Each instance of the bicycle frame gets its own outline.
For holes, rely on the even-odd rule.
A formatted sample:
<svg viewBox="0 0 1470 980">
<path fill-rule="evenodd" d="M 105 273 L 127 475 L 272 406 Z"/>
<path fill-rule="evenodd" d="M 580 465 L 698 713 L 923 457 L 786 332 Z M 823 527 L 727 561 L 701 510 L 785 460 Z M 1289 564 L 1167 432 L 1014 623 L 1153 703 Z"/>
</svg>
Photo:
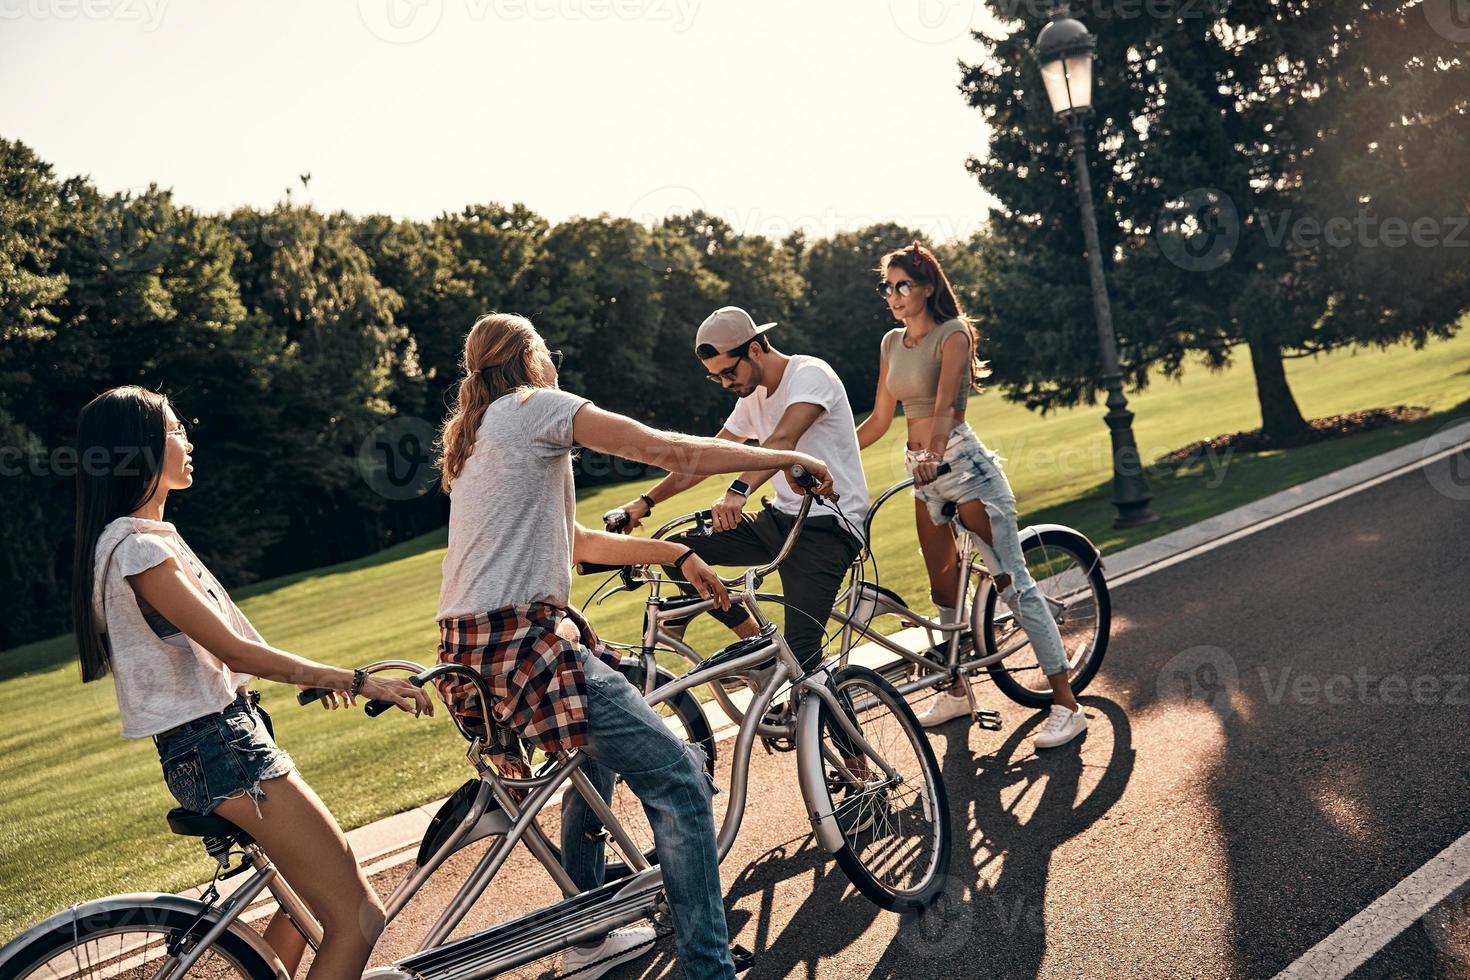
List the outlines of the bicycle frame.
<svg viewBox="0 0 1470 980">
<path fill-rule="evenodd" d="M 989 656 L 959 663 L 960 634 L 972 627 L 966 616 L 949 625 L 935 622 L 882 594 L 873 598 L 883 609 L 933 633 L 945 635 L 943 660 L 930 655 L 935 646 L 916 653 L 868 627 L 879 612 L 863 620 L 859 608 L 864 600 L 861 570 L 868 546 L 863 551 L 855 561 L 853 582 L 838 597 L 829 617 L 842 625 L 839 662 L 845 664 L 850 653 L 861 642 L 871 642 L 922 669 L 921 677 L 894 685 L 905 696 L 920 690 L 949 686 L 958 673 L 973 674 L 1001 661 L 1030 644 L 1024 632 Z M 963 610 L 987 601 L 987 592 L 996 588 L 987 569 L 981 577 L 974 596 L 968 596 L 970 573 L 976 550 L 968 530 L 956 512 L 954 519 L 957 556 L 956 589 L 958 609 Z M 874 501 L 866 519 L 865 538 L 870 543 L 872 523 L 881 505 L 899 492 L 912 486 L 914 481 L 909 478 L 892 486 Z M 1043 596 L 1055 615 L 1063 607 L 1049 596 Z M 996 617 L 999 623 L 1009 622 L 1013 615 L 1008 611 Z M 1023 539 L 1032 528 L 1021 531 Z"/>
<path fill-rule="evenodd" d="M 575 942 L 592 939 L 651 913 L 662 885 L 661 869 L 649 866 L 612 811 L 580 769 L 588 757 L 581 750 L 559 757 L 549 769 L 529 779 L 505 778 L 479 759 L 479 746 L 471 744 L 472 761 L 509 824 L 501 826 L 501 837 L 482 857 L 414 954 L 368 975 L 387 978 L 430 975 L 447 950 L 464 956 L 453 960 L 455 975 L 469 978 L 489 975 L 533 961 Z M 795 730 L 815 740 L 817 702 L 825 704 L 851 744 L 876 762 L 884 780 L 899 781 L 898 773 L 876 752 L 845 713 L 830 682 L 830 665 L 805 674 L 781 634 L 768 625 L 757 638 L 741 641 L 712 656 L 699 667 L 646 697 L 654 707 L 698 686 L 732 676 L 744 676 L 774 659 L 736 737 L 727 809 L 716 838 L 718 859 L 726 858 L 741 828 L 747 800 L 749 765 L 762 716 L 788 681 L 798 702 Z M 591 895 L 586 908 L 575 908 L 551 931 L 542 929 L 526 942 L 513 943 L 502 934 L 501 945 L 477 957 L 473 948 L 464 946 L 482 933 L 445 945 L 446 940 L 487 887 L 517 844 L 524 840 L 568 896 L 564 906 Z M 550 850 L 531 842 L 546 843 L 535 821 L 559 788 L 569 781 L 603 823 L 633 873 L 628 878 L 579 895 Z M 820 842 L 832 852 L 843 846 L 841 833 L 830 807 L 819 802 L 827 798 L 824 765 L 807 761 L 797 774 Z M 484 818 L 472 812 L 429 862 L 403 882 L 388 901 L 389 916 L 396 915 L 437 865 L 458 847 L 471 826 Z M 440 665 L 419 674 L 424 684 L 448 673 L 465 670 L 455 665 Z M 841 758 L 815 747 L 817 757 L 857 780 Z M 542 923 L 517 919 L 485 932 L 489 934 L 525 921 L 525 930 Z M 514 797 L 517 792 L 528 793 L 519 805 Z"/>
</svg>

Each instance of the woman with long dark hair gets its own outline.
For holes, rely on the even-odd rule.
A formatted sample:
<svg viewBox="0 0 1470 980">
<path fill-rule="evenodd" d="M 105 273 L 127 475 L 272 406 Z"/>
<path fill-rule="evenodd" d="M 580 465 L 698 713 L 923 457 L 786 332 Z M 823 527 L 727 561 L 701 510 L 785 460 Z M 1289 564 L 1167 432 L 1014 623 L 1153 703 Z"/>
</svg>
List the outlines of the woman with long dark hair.
<svg viewBox="0 0 1470 980">
<path fill-rule="evenodd" d="M 307 975 L 310 980 L 347 980 L 360 976 L 384 923 L 383 906 L 362 872 L 338 824 L 274 740 L 270 719 L 246 685 L 255 677 L 333 690 L 349 705 L 358 697 L 387 700 L 408 711 L 433 713 L 427 694 L 407 682 L 325 665 L 268 646 L 163 514 L 168 495 L 193 485 L 192 443 L 167 397 L 140 387 L 126 385 L 97 395 L 80 413 L 73 597 L 74 623 L 84 682 L 112 675 L 125 738 L 154 738 L 167 787 L 184 809 L 216 814 L 249 831 L 323 925 L 323 940 Z M 264 933 L 291 976 L 304 954 L 305 940 L 279 912 Z"/>
<path fill-rule="evenodd" d="M 954 502 L 964 526 L 972 532 L 1003 599 L 1024 630 L 1053 691 L 1053 706 L 1033 741 L 1036 748 L 1060 747 L 1087 729 L 1087 719 L 1072 693 L 1062 639 L 1042 594 L 1026 568 L 1019 537 L 1015 499 L 996 454 L 983 445 L 964 417 L 968 396 L 990 372 L 978 356 L 978 338 L 935 254 L 918 241 L 884 255 L 879 264 L 879 290 L 899 326 L 883 336 L 874 410 L 858 429 L 859 443 L 864 449 L 886 433 L 901 403 L 908 429 L 906 468 L 914 480 L 917 530 L 940 622 L 951 623 L 958 617 L 957 552 L 943 505 Z M 961 686 L 939 693 L 920 721 L 930 727 L 970 713 L 970 706 Z M 948 464 L 949 472 L 939 475 L 940 464 Z"/>
</svg>

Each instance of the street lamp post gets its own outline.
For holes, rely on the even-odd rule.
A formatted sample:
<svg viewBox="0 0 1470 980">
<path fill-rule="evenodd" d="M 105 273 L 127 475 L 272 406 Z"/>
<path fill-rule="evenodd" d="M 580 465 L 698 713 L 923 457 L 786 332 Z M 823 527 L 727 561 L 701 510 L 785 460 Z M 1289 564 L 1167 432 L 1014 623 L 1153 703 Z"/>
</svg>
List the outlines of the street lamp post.
<svg viewBox="0 0 1470 980">
<path fill-rule="evenodd" d="M 1103 368 L 1101 380 L 1107 392 L 1105 419 L 1110 429 L 1113 463 L 1113 502 L 1117 512 L 1113 526 L 1120 528 L 1138 526 L 1158 519 L 1150 507 L 1151 491 L 1143 472 L 1132 428 L 1133 413 L 1129 411 L 1123 389 L 1103 267 L 1086 154 L 1085 121 L 1091 113 L 1093 52 L 1096 40 L 1079 21 L 1069 15 L 1067 4 L 1061 4 L 1036 40 L 1035 54 L 1055 117 L 1067 125 L 1070 137 Z"/>
</svg>

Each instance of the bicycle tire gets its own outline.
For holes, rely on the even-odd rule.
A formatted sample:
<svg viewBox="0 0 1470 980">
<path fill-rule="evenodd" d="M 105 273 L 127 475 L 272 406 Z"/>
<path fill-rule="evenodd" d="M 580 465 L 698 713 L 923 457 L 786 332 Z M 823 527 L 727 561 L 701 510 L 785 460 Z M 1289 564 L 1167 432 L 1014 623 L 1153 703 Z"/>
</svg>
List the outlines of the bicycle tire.
<svg viewBox="0 0 1470 980">
<path fill-rule="evenodd" d="M 1069 556 L 1076 568 L 1085 571 L 1085 580 L 1091 588 L 1096 606 L 1094 635 L 1089 656 L 1071 676 L 1073 695 L 1080 695 L 1095 677 L 1107 652 L 1111 617 L 1110 598 L 1105 577 L 1095 551 L 1083 537 L 1075 532 L 1049 528 L 1029 541 L 1025 550 L 1028 568 L 1044 569 L 1059 556 Z M 1030 687 L 1006 666 L 1014 654 L 986 668 L 996 686 L 1011 700 L 1026 707 L 1045 708 L 1052 704 L 1053 698 L 1048 683 L 1045 690 Z M 972 627 L 983 640 L 986 658 L 995 656 L 1001 648 L 995 617 L 1000 594 L 991 587 L 986 592 L 980 623 L 976 626 L 972 608 Z M 1026 653 L 1034 661 L 1035 653 Z M 1036 666 L 1035 676 L 1042 677 Z M 1033 561 L 1033 552 L 1039 560 Z"/>
<path fill-rule="evenodd" d="M 57 914 L 21 936 L 0 950 L 0 976 L 8 980 L 22 980 L 72 950 L 79 966 L 82 957 L 74 951 L 109 936 L 156 935 L 162 938 L 180 935 L 197 921 L 204 906 L 196 901 L 161 895 L 169 904 L 143 899 L 105 907 L 106 899 Z M 249 980 L 277 980 L 281 976 L 250 942 L 233 930 L 242 927 L 237 920 L 215 940 L 206 956 L 213 958 L 215 954 L 229 963 L 239 977 Z M 200 922 L 193 932 L 201 936 L 218 920 L 212 916 Z M 117 956 L 124 963 L 138 953 L 125 951 L 120 938 Z M 204 972 L 197 962 L 188 975 Z M 152 975 L 150 966 L 144 975 Z"/>
<path fill-rule="evenodd" d="M 851 665 L 832 674 L 833 687 L 853 718 L 878 705 L 886 708 L 902 741 L 890 736 L 885 744 L 898 743 L 886 752 L 879 745 L 874 746 L 895 769 L 911 768 L 914 761 L 925 785 L 911 801 L 898 808 L 889 789 L 853 796 L 848 786 L 839 799 L 833 795 L 833 784 L 843 777 L 829 774 L 826 781 L 825 808 L 837 825 L 843 845 L 833 853 L 838 865 L 861 894 L 885 910 L 902 912 L 923 909 L 941 894 L 947 880 L 952 840 L 948 800 L 942 774 L 927 736 L 905 699 L 891 684 L 870 668 Z M 911 860 L 886 832 L 903 826 L 905 813 L 927 813 L 932 825 L 932 853 L 925 861 Z M 883 879 L 869 864 L 881 859 L 898 869 L 924 864 L 924 869 L 918 880 L 904 886 Z M 837 731 L 842 745 L 841 730 L 834 724 L 827 702 L 818 700 L 817 751 Z M 882 740 L 889 726 L 872 717 L 855 719 L 868 741 Z M 826 758 L 805 759 L 804 770 L 815 764 L 826 772 Z M 912 760 L 897 758 L 905 743 L 913 753 Z M 813 750 L 812 742 L 801 740 L 798 751 L 805 754 Z"/>
</svg>

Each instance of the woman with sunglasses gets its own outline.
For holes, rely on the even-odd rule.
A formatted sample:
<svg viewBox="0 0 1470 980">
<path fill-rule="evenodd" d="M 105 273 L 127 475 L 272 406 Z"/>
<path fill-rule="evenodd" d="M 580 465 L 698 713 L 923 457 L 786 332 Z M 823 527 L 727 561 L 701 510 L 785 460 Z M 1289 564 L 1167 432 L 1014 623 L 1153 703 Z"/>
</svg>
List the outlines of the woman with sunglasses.
<svg viewBox="0 0 1470 980">
<path fill-rule="evenodd" d="M 102 392 L 84 407 L 79 418 L 76 535 L 72 604 L 83 682 L 113 676 L 124 737 L 155 740 L 166 786 L 184 809 L 225 818 L 253 836 L 323 925 L 323 939 L 307 974 L 308 980 L 359 978 L 384 924 L 384 909 L 335 820 L 275 741 L 270 718 L 246 686 L 254 677 L 339 691 L 348 705 L 357 697 L 390 701 L 416 714 L 433 712 L 428 695 L 408 682 L 320 664 L 267 645 L 164 514 L 168 495 L 193 486 L 192 445 L 166 396 L 134 385 Z M 292 976 L 304 955 L 305 939 L 279 911 L 263 934 Z M 337 693 L 322 702 L 336 708 Z"/>
<path fill-rule="evenodd" d="M 1087 729 L 1087 719 L 1072 693 L 1062 638 L 1042 594 L 1026 568 L 1020 543 L 1015 499 L 1000 464 L 1002 458 L 984 446 L 964 418 L 968 395 L 990 373 L 977 354 L 977 337 L 934 253 L 916 240 L 911 245 L 884 255 L 877 270 L 882 278 L 878 288 L 899 326 L 883 336 L 874 410 L 858 429 L 858 441 L 864 449 L 888 432 L 898 404 L 902 404 L 908 431 L 905 466 L 914 480 L 917 530 L 940 622 L 953 623 L 958 616 L 957 551 L 944 504 L 955 503 L 962 524 L 972 532 L 1004 602 L 1015 613 L 1053 690 L 1053 708 L 1033 741 L 1038 749 L 1064 745 Z M 930 727 L 970 713 L 969 703 L 960 680 L 954 688 L 939 693 L 920 721 Z"/>
</svg>

